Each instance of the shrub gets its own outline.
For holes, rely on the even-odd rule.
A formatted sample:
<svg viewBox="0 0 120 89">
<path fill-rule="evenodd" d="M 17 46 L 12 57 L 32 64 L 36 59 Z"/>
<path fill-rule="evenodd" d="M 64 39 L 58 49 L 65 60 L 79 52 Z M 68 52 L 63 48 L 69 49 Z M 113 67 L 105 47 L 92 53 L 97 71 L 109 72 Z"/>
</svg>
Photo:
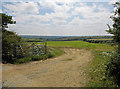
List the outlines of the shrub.
<svg viewBox="0 0 120 89">
<path fill-rule="evenodd" d="M 14 44 L 22 42 L 21 41 L 21 37 L 20 37 L 13 32 L 11 31 L 4 30 L 2 33 L 2 62 L 5 63 L 13 63 L 16 59 L 14 54 L 15 54 L 14 48 Z"/>
<path fill-rule="evenodd" d="M 109 79 L 113 78 L 115 83 L 119 86 L 120 86 L 120 55 L 117 51 L 111 58 L 107 66 L 107 74 L 109 78 Z"/>
<path fill-rule="evenodd" d="M 111 16 L 111 20 L 112 19 L 114 23 L 113 23 L 112 27 L 108 25 L 109 30 L 107 30 L 107 32 L 113 35 L 113 41 L 118 45 L 116 53 L 112 56 L 114 57 L 111 57 L 109 64 L 107 65 L 108 75 L 114 79 L 115 83 L 119 86 L 120 86 L 120 1 L 116 2 L 115 4 L 113 4 L 115 8 L 114 10 L 114 14 L 115 15 Z"/>
<path fill-rule="evenodd" d="M 21 41 L 21 37 L 20 37 L 13 32 L 11 31 L 7 31 L 6 28 L 8 28 L 8 24 L 14 24 L 17 22 L 13 20 L 12 17 L 13 16 L 9 16 L 3 13 L 0 13 L 0 20 L 2 21 L 0 27 L 1 32 L 2 30 L 2 62 L 5 63 L 9 63 L 7 62 L 11 63 L 15 63 L 14 62 L 16 59 L 14 53 L 15 53 L 14 50 L 14 44 L 15 44 Z"/>
<path fill-rule="evenodd" d="M 54 56 L 55 56 L 55 55 L 48 51 L 47 54 L 39 55 L 31 55 L 30 57 L 30 55 L 16 60 L 15 59 L 14 64 L 19 64 L 28 62 L 33 61 L 46 60 L 44 59 L 50 58 Z"/>
</svg>

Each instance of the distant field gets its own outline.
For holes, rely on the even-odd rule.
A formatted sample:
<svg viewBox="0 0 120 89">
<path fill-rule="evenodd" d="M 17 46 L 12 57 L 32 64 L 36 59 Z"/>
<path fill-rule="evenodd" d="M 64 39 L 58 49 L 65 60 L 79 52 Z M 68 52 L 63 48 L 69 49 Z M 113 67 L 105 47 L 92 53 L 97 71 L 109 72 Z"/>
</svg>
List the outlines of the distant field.
<svg viewBox="0 0 120 89">
<path fill-rule="evenodd" d="M 91 39 L 103 39 L 107 40 L 108 39 L 112 39 L 112 36 L 33 36 L 25 35 L 27 36 L 24 35 L 20 36 L 26 40 L 24 41 L 31 42 L 39 42 L 43 40 L 50 41 L 79 41 L 77 40 L 81 41 L 85 41 Z"/>
<path fill-rule="evenodd" d="M 82 41 L 49 41 L 47 42 L 48 46 L 61 47 L 70 47 L 75 48 L 86 49 L 90 50 L 89 49 L 95 50 L 93 49 L 97 50 L 106 51 L 110 51 L 114 49 L 112 46 L 106 44 L 102 44 L 90 43 Z M 39 44 L 38 42 L 37 44 Z"/>
<path fill-rule="evenodd" d="M 96 40 L 94 41 L 99 40 L 97 41 L 102 40 L 102 41 L 109 40 L 114 40 L 112 39 L 86 39 L 89 40 Z"/>
</svg>

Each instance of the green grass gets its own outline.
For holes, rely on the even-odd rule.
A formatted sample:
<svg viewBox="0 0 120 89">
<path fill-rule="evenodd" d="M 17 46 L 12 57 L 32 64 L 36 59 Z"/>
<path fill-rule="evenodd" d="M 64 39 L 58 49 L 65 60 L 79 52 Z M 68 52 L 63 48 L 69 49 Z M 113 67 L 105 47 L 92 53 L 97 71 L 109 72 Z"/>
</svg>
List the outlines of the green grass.
<svg viewBox="0 0 120 89">
<path fill-rule="evenodd" d="M 103 52 L 106 52 L 104 51 L 93 51 L 93 59 L 90 64 L 89 64 L 86 72 L 89 74 L 89 81 L 86 86 L 87 87 L 116 87 L 116 86 L 113 81 L 110 81 L 106 76 L 106 67 L 108 66 L 106 66 L 108 62 L 109 56 L 105 55 L 103 55 Z"/>
<path fill-rule="evenodd" d="M 48 46 L 55 47 L 66 47 L 77 48 L 91 50 L 89 49 L 95 50 L 108 51 L 110 51 L 114 49 L 114 48 L 109 45 L 103 44 L 90 43 L 81 41 L 49 41 L 47 42 Z M 36 43 L 39 44 L 39 43 L 40 42 Z"/>
<path fill-rule="evenodd" d="M 13 63 L 16 64 L 20 64 L 32 61 L 36 61 L 43 60 L 54 57 L 62 55 L 64 53 L 61 49 L 57 48 L 49 47 L 48 50 L 47 54 L 39 55 L 40 56 L 35 55 L 31 55 L 30 57 L 30 55 L 23 58 L 19 59 L 15 62 Z"/>
<path fill-rule="evenodd" d="M 48 47 L 49 52 L 54 56 L 52 57 L 56 57 L 61 55 L 64 54 L 64 51 L 59 48 L 55 47 Z"/>
</svg>

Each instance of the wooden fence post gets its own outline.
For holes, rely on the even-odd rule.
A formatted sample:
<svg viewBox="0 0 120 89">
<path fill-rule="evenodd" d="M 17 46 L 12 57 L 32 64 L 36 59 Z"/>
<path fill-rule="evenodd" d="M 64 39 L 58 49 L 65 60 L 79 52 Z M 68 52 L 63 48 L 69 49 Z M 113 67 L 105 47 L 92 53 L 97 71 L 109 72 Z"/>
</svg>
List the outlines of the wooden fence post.
<svg viewBox="0 0 120 89">
<path fill-rule="evenodd" d="M 47 52 L 47 42 L 45 40 L 45 55 Z"/>
<path fill-rule="evenodd" d="M 33 42 L 32 44 L 32 55 L 34 55 L 34 48 L 35 44 Z"/>
</svg>

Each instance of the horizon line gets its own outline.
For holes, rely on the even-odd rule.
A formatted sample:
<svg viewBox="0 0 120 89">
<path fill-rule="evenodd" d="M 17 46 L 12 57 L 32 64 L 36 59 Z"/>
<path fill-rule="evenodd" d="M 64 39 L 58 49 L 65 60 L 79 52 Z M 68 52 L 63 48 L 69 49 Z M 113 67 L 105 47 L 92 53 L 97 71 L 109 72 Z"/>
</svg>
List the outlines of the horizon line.
<svg viewBox="0 0 120 89">
<path fill-rule="evenodd" d="M 67 36 L 65 37 L 72 36 L 76 37 L 81 36 L 113 36 L 111 34 L 107 35 L 27 35 L 29 34 L 25 35 L 21 34 L 23 35 L 18 35 L 21 36 L 65 36 L 63 37 Z"/>
</svg>

